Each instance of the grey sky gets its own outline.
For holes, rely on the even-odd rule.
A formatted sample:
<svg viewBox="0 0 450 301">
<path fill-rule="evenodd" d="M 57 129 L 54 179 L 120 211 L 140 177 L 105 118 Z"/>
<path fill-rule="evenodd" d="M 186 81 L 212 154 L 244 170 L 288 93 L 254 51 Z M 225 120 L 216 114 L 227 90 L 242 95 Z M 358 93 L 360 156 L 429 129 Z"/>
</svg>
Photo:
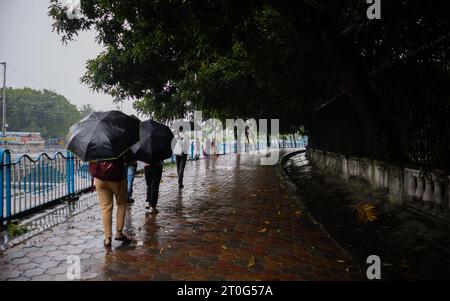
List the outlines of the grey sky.
<svg viewBox="0 0 450 301">
<path fill-rule="evenodd" d="M 84 32 L 80 34 L 76 41 L 63 45 L 60 41 L 60 37 L 51 29 L 52 19 L 47 16 L 49 0 L 0 0 L 0 62 L 7 61 L 7 86 L 16 88 L 29 87 L 36 89 L 46 88 L 54 90 L 68 98 L 70 102 L 78 106 L 82 104 L 90 103 L 98 110 L 105 110 L 116 109 L 118 105 L 113 105 L 111 96 L 91 92 L 88 87 L 80 83 L 79 79 L 85 73 L 85 63 L 87 59 L 94 58 L 103 49 L 94 40 L 95 32 Z M 123 104 L 123 112 L 136 114 L 129 100 Z M 2 71 L 0 77 L 3 84 Z"/>
</svg>

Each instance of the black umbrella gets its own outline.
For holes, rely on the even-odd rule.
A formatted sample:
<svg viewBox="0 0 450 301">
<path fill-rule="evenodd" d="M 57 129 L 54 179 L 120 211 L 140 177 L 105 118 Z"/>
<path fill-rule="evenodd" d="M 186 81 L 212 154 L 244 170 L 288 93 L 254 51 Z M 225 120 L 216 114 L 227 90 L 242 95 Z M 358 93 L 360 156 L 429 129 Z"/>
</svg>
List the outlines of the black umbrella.
<svg viewBox="0 0 450 301">
<path fill-rule="evenodd" d="M 108 111 L 106 112 L 93 112 L 70 128 L 67 149 L 73 153 L 80 159 L 84 161 L 95 161 L 116 159 L 125 153 L 134 144 L 139 140 L 139 119 L 127 115 L 119 111 Z"/>
<path fill-rule="evenodd" d="M 174 136 L 170 128 L 162 124 L 152 120 L 147 120 L 140 123 L 140 141 L 132 147 L 132 151 L 136 159 L 148 163 L 152 163 L 159 160 L 163 160 L 172 157 L 172 141 Z"/>
</svg>

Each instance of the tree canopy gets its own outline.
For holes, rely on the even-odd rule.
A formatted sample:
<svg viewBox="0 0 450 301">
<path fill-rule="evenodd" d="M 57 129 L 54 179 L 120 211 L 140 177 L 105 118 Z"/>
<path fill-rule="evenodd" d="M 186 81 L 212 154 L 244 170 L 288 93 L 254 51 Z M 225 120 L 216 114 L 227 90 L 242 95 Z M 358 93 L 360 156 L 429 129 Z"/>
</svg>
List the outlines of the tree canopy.
<svg viewBox="0 0 450 301">
<path fill-rule="evenodd" d="M 40 132 L 43 137 L 61 138 L 66 136 L 71 125 L 80 120 L 80 113 L 75 105 L 71 104 L 65 97 L 50 90 L 45 90 L 40 91 L 29 88 L 17 89 L 11 88 L 7 88 L 6 94 L 7 96 L 7 114 L 6 119 L 8 126 L 8 131 L 23 131 Z"/>
<path fill-rule="evenodd" d="M 95 111 L 95 110 L 92 104 L 84 104 L 79 107 L 80 117 L 81 118 L 83 118 L 87 116 L 91 113 Z"/>
<path fill-rule="evenodd" d="M 105 51 L 87 62 L 87 72 L 81 80 L 95 90 L 112 94 L 118 102 L 130 98 L 135 100 L 135 109 L 159 119 L 171 119 L 195 110 L 202 110 L 205 117 L 230 118 L 279 118 L 282 132 L 291 132 L 306 124 L 315 108 L 343 91 L 348 94 L 365 131 L 367 142 L 375 153 L 396 158 L 396 139 L 384 123 L 379 94 L 371 78 L 372 74 L 394 62 L 408 59 L 426 45 L 445 37 L 450 28 L 448 22 L 449 2 L 441 0 L 430 2 L 415 0 L 383 2 L 382 20 L 367 20 L 367 1 L 341 0 L 310 0 L 294 1 L 282 0 L 248 1 L 214 0 L 203 1 L 175 0 L 171 1 L 99 0 L 81 1 L 81 18 L 67 18 L 67 8 L 59 0 L 52 0 L 49 13 L 54 19 L 54 28 L 65 42 L 75 39 L 79 31 L 92 29 L 97 31 L 97 41 L 105 47 Z M 442 64 L 431 58 L 427 64 Z M 422 57 L 416 57 L 417 62 L 423 61 Z"/>
</svg>

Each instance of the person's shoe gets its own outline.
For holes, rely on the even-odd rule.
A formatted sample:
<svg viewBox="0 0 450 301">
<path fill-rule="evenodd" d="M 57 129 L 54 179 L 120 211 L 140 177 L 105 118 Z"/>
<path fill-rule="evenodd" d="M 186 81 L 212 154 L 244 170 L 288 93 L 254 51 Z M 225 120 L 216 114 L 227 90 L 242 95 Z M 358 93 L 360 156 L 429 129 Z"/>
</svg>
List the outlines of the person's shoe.
<svg viewBox="0 0 450 301">
<path fill-rule="evenodd" d="M 150 204 L 147 202 L 146 201 L 145 209 L 150 209 Z"/>
<path fill-rule="evenodd" d="M 128 243 L 132 241 L 132 238 L 131 238 L 127 236 L 122 233 L 118 235 L 116 235 L 115 240 L 118 241 L 122 241 L 124 243 Z"/>
<path fill-rule="evenodd" d="M 157 208 L 155 207 L 151 207 L 150 212 L 150 213 L 155 214 L 157 214 L 159 212 Z"/>
<path fill-rule="evenodd" d="M 111 237 L 107 237 L 109 238 L 105 238 L 103 242 L 104 242 L 104 246 L 107 247 L 111 247 L 111 243 L 112 243 Z"/>
<path fill-rule="evenodd" d="M 134 199 L 130 197 L 129 199 L 128 197 L 128 204 L 131 204 L 135 202 L 135 200 Z"/>
<path fill-rule="evenodd" d="M 184 187 L 183 183 L 182 185 L 181 183 L 179 186 L 179 189 L 183 189 Z"/>
</svg>

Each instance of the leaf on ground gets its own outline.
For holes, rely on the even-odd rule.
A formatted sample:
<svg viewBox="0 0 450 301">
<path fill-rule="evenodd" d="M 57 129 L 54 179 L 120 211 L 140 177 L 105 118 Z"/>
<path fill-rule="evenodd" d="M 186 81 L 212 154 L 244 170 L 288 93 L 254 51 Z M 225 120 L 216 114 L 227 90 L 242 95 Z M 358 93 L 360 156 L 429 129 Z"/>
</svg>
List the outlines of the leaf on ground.
<svg viewBox="0 0 450 301">
<path fill-rule="evenodd" d="M 303 212 L 302 210 L 297 210 L 299 211 L 294 212 L 295 215 L 300 216 L 304 213 Z"/>
<path fill-rule="evenodd" d="M 257 194 L 253 193 L 251 193 L 250 196 L 253 197 L 257 197 Z"/>
<path fill-rule="evenodd" d="M 213 186 L 208 189 L 210 193 L 215 193 L 219 191 L 219 188 L 214 186 Z"/>
<path fill-rule="evenodd" d="M 281 215 L 281 211 L 278 211 L 278 215 Z"/>
<path fill-rule="evenodd" d="M 267 228 L 263 228 L 257 231 L 260 233 L 263 233 L 267 231 Z"/>
<path fill-rule="evenodd" d="M 337 262 L 342 263 L 344 263 L 346 261 L 338 259 Z"/>
<path fill-rule="evenodd" d="M 253 255 L 249 260 L 247 267 L 247 268 L 251 268 L 251 267 L 255 266 L 256 263 Z"/>
<path fill-rule="evenodd" d="M 358 221 L 360 222 L 364 222 L 364 223 L 376 221 L 378 217 L 377 216 L 378 214 L 374 205 L 368 203 L 362 205 L 354 206 L 352 207 L 356 210 Z"/>
<path fill-rule="evenodd" d="M 160 250 L 160 254 L 162 254 L 164 252 L 164 248 L 161 248 Z"/>
<path fill-rule="evenodd" d="M 270 223 L 270 222 L 266 220 L 265 223 L 265 224 L 269 225 Z"/>
<path fill-rule="evenodd" d="M 223 245 L 220 247 L 224 250 L 227 250 L 227 247 L 224 245 Z"/>
</svg>

